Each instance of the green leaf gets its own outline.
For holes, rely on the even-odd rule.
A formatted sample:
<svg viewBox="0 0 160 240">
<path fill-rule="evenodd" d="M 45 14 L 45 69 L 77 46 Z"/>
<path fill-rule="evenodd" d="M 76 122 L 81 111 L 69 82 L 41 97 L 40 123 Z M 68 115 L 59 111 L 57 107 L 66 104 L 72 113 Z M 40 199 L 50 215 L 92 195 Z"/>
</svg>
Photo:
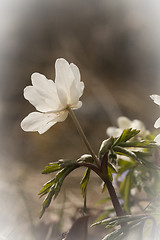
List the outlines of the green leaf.
<svg viewBox="0 0 160 240">
<path fill-rule="evenodd" d="M 116 230 L 111 233 L 106 235 L 102 240 L 116 240 L 118 236 L 119 237 L 122 233 L 123 235 L 123 230 L 120 228 Z"/>
<path fill-rule="evenodd" d="M 120 193 L 121 195 L 124 200 L 124 208 L 126 212 L 129 212 L 129 200 L 130 196 L 131 184 L 131 173 L 129 172 L 126 176 L 122 183 L 121 182 L 120 189 Z"/>
<path fill-rule="evenodd" d="M 118 177 L 124 172 L 137 166 L 137 163 L 131 160 L 129 161 L 127 161 L 123 159 L 119 159 L 118 163 L 119 167 L 118 172 L 118 176 L 117 174 Z"/>
<path fill-rule="evenodd" d="M 43 188 L 40 190 L 39 195 L 42 195 L 39 197 L 41 197 L 49 192 L 49 191 L 51 187 L 55 182 L 55 178 L 52 179 L 43 185 Z"/>
<path fill-rule="evenodd" d="M 152 225 L 152 222 L 150 227 L 149 225 L 149 230 L 151 233 L 150 238 L 152 234 L 153 239 L 155 239 L 153 236 L 159 232 L 157 231 L 159 227 L 154 225 L 155 222 L 152 216 L 148 214 L 140 214 L 142 215 L 138 215 L 132 216 L 133 215 L 128 215 L 117 217 L 105 219 L 94 224 L 91 226 L 100 225 L 106 225 L 106 228 L 112 227 L 112 228 L 116 227 L 116 230 L 106 235 L 102 240 L 127 240 L 129 239 L 130 233 L 134 233 L 134 235 L 135 239 L 143 239 L 143 232 L 145 221 L 153 219 L 153 227 L 151 227 Z M 117 229 L 117 227 L 125 223 L 126 223 L 127 223 L 127 225 Z M 158 237 L 157 240 L 159 239 Z"/>
<path fill-rule="evenodd" d="M 115 167 L 112 163 L 108 163 L 108 167 L 111 172 L 113 173 L 117 173 L 117 169 Z"/>
<path fill-rule="evenodd" d="M 142 164 L 146 167 L 149 168 L 160 171 L 160 167 L 156 165 L 152 162 L 149 161 L 145 159 L 141 159 Z"/>
<path fill-rule="evenodd" d="M 45 193 L 49 192 L 45 199 L 44 200 L 43 204 L 43 208 L 40 215 L 40 219 L 42 217 L 45 211 L 49 206 L 53 197 L 54 197 L 54 200 L 57 197 L 62 185 L 64 180 L 66 176 L 76 168 L 79 166 L 75 165 L 73 166 L 69 166 L 60 170 L 56 175 L 55 178 L 45 184 L 43 189 L 41 190 L 39 194 L 42 195 L 47 194 Z"/>
<path fill-rule="evenodd" d="M 69 166 L 73 166 L 77 164 L 78 163 L 74 160 L 69 160 L 67 159 L 63 160 L 65 159 L 60 159 L 58 162 L 61 168 L 64 168 Z"/>
<path fill-rule="evenodd" d="M 83 177 L 80 183 L 80 185 L 82 192 L 83 198 L 84 198 L 87 185 L 89 180 L 90 174 L 90 169 L 88 168 L 85 172 Z"/>
<path fill-rule="evenodd" d="M 78 162 L 88 162 L 93 163 L 94 162 L 93 157 L 89 154 L 85 154 L 81 156 L 77 161 Z"/>
<path fill-rule="evenodd" d="M 53 162 L 55 163 L 50 163 L 48 167 L 47 165 L 44 170 L 43 169 L 42 174 L 46 174 L 54 172 L 59 170 L 60 168 L 59 162 Z"/>
<path fill-rule="evenodd" d="M 116 146 L 115 145 L 114 150 L 116 153 L 117 154 L 126 156 L 134 160 L 139 162 L 141 164 L 143 163 L 139 160 L 134 152 L 130 151 L 118 146 Z"/>
<path fill-rule="evenodd" d="M 104 225 L 117 226 L 121 224 L 122 223 L 127 223 L 137 221 L 137 220 L 140 221 L 143 219 L 145 219 L 150 215 L 141 214 L 139 215 L 128 215 L 116 217 L 104 219 L 104 220 L 97 222 L 91 225 L 91 227 L 97 225 Z"/>
<path fill-rule="evenodd" d="M 115 141 L 114 146 L 118 145 L 123 142 L 125 142 L 129 140 L 133 137 L 137 135 L 140 131 L 141 130 L 138 130 L 130 128 L 131 129 L 124 129 L 120 137 Z"/>
<path fill-rule="evenodd" d="M 102 159 L 106 152 L 107 153 L 108 152 L 112 144 L 113 140 L 112 138 L 108 138 L 108 139 L 103 141 L 100 147 L 98 154 L 99 159 Z"/>
<path fill-rule="evenodd" d="M 158 146 L 152 141 L 140 140 L 141 141 L 136 141 L 124 142 L 120 142 L 118 145 L 122 147 L 129 147 L 144 148 L 153 148 Z"/>
</svg>

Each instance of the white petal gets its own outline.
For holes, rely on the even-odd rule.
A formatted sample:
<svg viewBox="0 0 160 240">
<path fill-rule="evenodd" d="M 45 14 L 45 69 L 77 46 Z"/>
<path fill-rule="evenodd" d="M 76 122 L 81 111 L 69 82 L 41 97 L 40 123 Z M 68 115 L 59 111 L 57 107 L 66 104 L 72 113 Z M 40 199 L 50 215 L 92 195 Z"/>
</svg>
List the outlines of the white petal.
<svg viewBox="0 0 160 240">
<path fill-rule="evenodd" d="M 84 89 L 84 83 L 82 82 L 79 83 L 80 93 L 80 98 L 82 96 Z"/>
<path fill-rule="evenodd" d="M 80 82 L 81 78 L 79 69 L 75 64 L 71 63 L 70 66 L 73 73 L 76 81 L 77 83 Z"/>
<path fill-rule="evenodd" d="M 41 134 L 45 132 L 52 126 L 58 122 L 64 121 L 66 118 L 68 114 L 68 112 L 66 111 L 64 111 L 59 114 L 51 113 L 44 113 L 34 112 L 30 113 L 26 118 L 25 117 L 21 123 L 21 128 L 25 131 L 33 131 L 33 132 L 37 131 Z"/>
<path fill-rule="evenodd" d="M 117 121 L 118 125 L 120 128 L 121 129 L 123 130 L 127 128 L 131 128 L 131 120 L 126 117 L 122 116 L 120 117 L 119 117 Z"/>
<path fill-rule="evenodd" d="M 46 103 L 50 105 L 52 109 L 56 110 L 57 109 L 61 109 L 63 108 L 60 101 L 58 96 L 56 87 L 55 83 L 51 80 L 49 80 L 43 75 L 39 73 L 33 73 L 31 76 L 31 80 L 34 88 L 36 89 L 39 94 L 46 102 Z"/>
<path fill-rule="evenodd" d="M 159 145 L 160 145 L 160 134 L 159 134 L 155 137 L 154 141 Z"/>
<path fill-rule="evenodd" d="M 61 103 L 62 108 L 65 109 L 67 106 L 69 102 L 68 94 L 66 92 L 63 88 L 59 87 L 57 87 L 57 89 L 58 97 Z"/>
<path fill-rule="evenodd" d="M 158 95 L 152 95 L 150 96 L 151 98 L 154 102 L 155 103 L 159 105 L 160 105 L 160 96 Z"/>
<path fill-rule="evenodd" d="M 84 83 L 80 81 L 81 79 L 80 73 L 79 69 L 75 64 L 71 63 L 70 66 L 75 78 L 74 80 L 75 84 L 75 89 L 77 90 L 79 98 L 82 96 L 84 88 Z"/>
<path fill-rule="evenodd" d="M 113 136 L 114 137 L 119 137 L 121 135 L 122 131 L 121 129 L 114 127 L 108 127 L 106 131 L 106 132 L 109 137 Z"/>
<path fill-rule="evenodd" d="M 55 70 L 56 74 L 55 83 L 59 85 L 63 85 L 60 87 L 64 87 L 64 88 L 69 90 L 72 83 L 74 79 L 74 75 L 71 69 L 69 64 L 65 59 L 61 58 L 60 58 L 56 60 L 55 65 Z"/>
<path fill-rule="evenodd" d="M 74 109 L 78 109 L 82 107 L 82 102 L 81 101 L 77 101 L 79 102 L 75 105 L 73 105 L 72 104 L 71 109 L 76 110 Z"/>
<path fill-rule="evenodd" d="M 68 104 L 72 106 L 73 105 L 77 105 L 78 102 L 80 97 L 80 88 L 79 90 L 75 84 L 75 83 L 74 81 L 70 88 L 70 95 L 68 99 Z"/>
<path fill-rule="evenodd" d="M 155 128 L 159 128 L 160 126 L 160 118 L 158 118 L 155 123 L 154 126 Z"/>
<path fill-rule="evenodd" d="M 62 59 L 57 59 L 56 63 L 55 64 L 56 77 L 55 81 L 59 98 L 64 107 L 65 107 L 68 105 L 73 106 L 77 105 L 79 100 L 80 96 L 82 96 L 84 88 L 84 84 L 81 82 L 80 81 L 80 73 L 78 67 L 72 63 L 72 64 L 69 65 L 69 64 L 66 60 L 61 58 Z"/>
<path fill-rule="evenodd" d="M 52 111 L 52 109 L 45 101 L 45 100 L 37 91 L 33 86 L 27 86 L 24 90 L 24 95 L 25 99 L 26 99 L 33 105 L 34 105 L 37 110 L 43 112 Z"/>
<path fill-rule="evenodd" d="M 57 59 L 55 65 L 55 73 L 56 77 L 55 78 L 55 82 L 57 90 L 58 95 L 64 107 L 69 103 L 70 93 L 70 89 L 72 84 L 74 80 L 74 75 L 71 69 L 69 64 L 65 59 L 61 58 L 59 59 Z M 62 97 L 63 94 L 63 99 Z"/>
</svg>

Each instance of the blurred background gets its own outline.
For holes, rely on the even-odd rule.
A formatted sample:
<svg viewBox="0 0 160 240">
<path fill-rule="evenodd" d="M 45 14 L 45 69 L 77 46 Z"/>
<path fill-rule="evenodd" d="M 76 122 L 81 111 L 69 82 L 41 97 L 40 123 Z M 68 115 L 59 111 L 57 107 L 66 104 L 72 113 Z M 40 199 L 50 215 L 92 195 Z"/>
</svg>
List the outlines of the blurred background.
<svg viewBox="0 0 160 240">
<path fill-rule="evenodd" d="M 140 1 L 116 0 L 28 0 L 0 0 L 0 134 L 0 161 L 1 165 L 0 172 L 1 177 L 0 188 L 1 193 L 0 204 L 0 239 L 5 238 L 9 240 L 30 239 L 61 239 L 61 234 L 69 229 L 83 206 L 83 201 L 79 187 L 79 183 L 84 170 L 75 172 L 66 180 L 59 198 L 53 203 L 40 221 L 39 216 L 42 200 L 38 198 L 38 193 L 42 185 L 52 176 L 44 176 L 40 173 L 48 163 L 62 158 L 67 159 L 76 159 L 87 151 L 69 117 L 65 122 L 56 125 L 43 135 L 23 132 L 19 125 L 21 121 L 29 112 L 34 111 L 34 107 L 23 98 L 23 90 L 26 85 L 30 85 L 30 77 L 33 72 L 39 72 L 54 80 L 54 63 L 57 58 L 62 57 L 69 62 L 73 62 L 80 68 L 82 79 L 85 84 L 85 91 L 82 97 L 83 107 L 75 112 L 93 148 L 98 151 L 101 141 L 106 138 L 106 127 L 116 125 L 117 116 L 125 115 L 131 119 L 138 119 L 144 122 L 147 128 L 152 131 L 154 122 L 159 115 L 158 108 L 148 96 L 155 93 L 160 94 L 160 82 L 159 78 L 160 72 L 160 33 L 159 29 L 160 15 L 160 4 L 158 0 L 144 0 Z M 88 195 L 88 206 L 93 214 L 93 219 L 97 217 L 97 212 L 103 210 L 104 206 L 97 207 L 96 202 L 106 195 L 101 195 L 100 182 L 93 174 Z M 102 239 L 97 237 L 94 229 L 91 233 L 92 239 Z"/>
</svg>

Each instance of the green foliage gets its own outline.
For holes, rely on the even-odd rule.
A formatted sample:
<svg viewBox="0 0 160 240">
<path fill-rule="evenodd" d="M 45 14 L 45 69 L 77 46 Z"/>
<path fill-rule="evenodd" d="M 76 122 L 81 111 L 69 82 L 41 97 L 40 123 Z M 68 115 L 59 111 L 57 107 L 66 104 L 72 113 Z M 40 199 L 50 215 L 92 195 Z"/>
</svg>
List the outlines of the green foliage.
<svg viewBox="0 0 160 240">
<path fill-rule="evenodd" d="M 113 144 L 114 139 L 113 138 L 109 138 L 109 139 L 103 141 L 101 145 L 98 153 L 99 159 L 103 159 L 102 158 L 105 154 L 106 153 L 108 152 L 110 148 Z"/>
<path fill-rule="evenodd" d="M 122 182 L 120 186 L 120 191 L 119 189 L 122 198 L 124 199 L 124 208 L 125 212 L 130 213 L 130 195 L 131 185 L 131 181 L 132 175 L 131 177 L 131 172 L 129 172 L 126 176 Z"/>
<path fill-rule="evenodd" d="M 149 236 L 154 240 L 158 240 L 160 236 L 159 230 L 159 226 L 156 222 L 154 217 L 151 215 L 145 214 L 141 214 L 143 215 L 135 215 L 137 216 L 127 215 L 119 217 L 108 218 L 98 222 L 95 223 L 91 226 L 101 225 L 105 225 L 107 229 L 113 228 L 113 231 L 107 234 L 102 240 L 127 240 L 131 238 L 129 237 L 133 237 L 130 239 L 137 239 L 135 240 L 145 239 Z M 153 223 L 149 225 L 149 227 L 147 223 L 147 228 L 145 228 L 145 223 L 151 220 L 152 222 Z"/>
<path fill-rule="evenodd" d="M 88 168 L 85 172 L 83 177 L 80 183 L 80 189 L 81 187 L 83 198 L 85 195 L 86 188 L 90 177 L 90 169 Z"/>
<path fill-rule="evenodd" d="M 85 154 L 81 156 L 77 161 L 78 163 L 82 162 L 86 162 L 93 163 L 94 161 L 91 155 L 89 154 Z"/>
<path fill-rule="evenodd" d="M 131 129 L 124 129 L 122 133 L 118 139 L 116 140 L 114 144 L 115 146 L 120 144 L 121 143 L 125 143 L 126 142 L 137 135 L 140 131 L 135 129 L 129 128 Z"/>
<path fill-rule="evenodd" d="M 49 163 L 49 166 L 46 166 L 42 173 L 44 174 L 48 174 L 52 172 L 58 171 L 60 168 L 59 162 L 55 162 L 53 163 Z"/>
<path fill-rule="evenodd" d="M 77 165 L 72 165 L 74 166 L 68 166 L 62 169 L 56 174 L 55 178 L 45 184 L 38 195 L 42 196 L 48 193 L 47 197 L 44 200 L 43 204 L 43 208 L 40 215 L 40 219 L 42 217 L 45 211 L 49 206 L 53 197 L 54 197 L 54 200 L 58 195 L 64 180 L 68 174 L 74 170 L 74 169 L 78 167 Z"/>
<path fill-rule="evenodd" d="M 116 178 L 117 188 L 119 191 L 119 198 L 122 198 L 124 201 L 123 207 L 126 213 L 131 213 L 131 207 L 136 204 L 135 200 L 134 195 L 131 194 L 133 188 L 135 192 L 144 190 L 146 193 L 147 198 L 151 199 L 154 198 L 158 191 L 160 191 L 160 184 L 156 184 L 160 182 L 160 174 L 158 171 L 160 168 L 157 164 L 154 163 L 154 157 L 155 153 L 159 148 L 153 141 L 153 137 L 148 138 L 143 140 L 137 137 L 139 131 L 130 129 L 125 129 L 119 138 L 114 138 L 108 139 L 102 143 L 99 153 L 103 153 L 102 156 L 104 156 L 108 151 L 109 160 L 108 167 L 110 163 L 114 167 L 115 171 L 110 171 L 109 178 L 112 182 L 112 178 L 110 174 L 116 173 Z"/>
<path fill-rule="evenodd" d="M 45 174 L 53 173 L 58 171 L 54 178 L 53 178 L 45 184 L 39 193 L 40 197 L 47 195 L 43 203 L 43 208 L 41 212 L 41 217 L 49 206 L 52 199 L 55 199 L 59 193 L 64 180 L 73 170 L 81 166 L 87 167 L 80 183 L 80 187 L 84 198 L 84 209 L 86 209 L 86 190 L 89 180 L 91 170 L 94 170 L 100 177 L 102 181 L 108 178 L 111 183 L 113 180 L 113 175 L 117 186 L 118 192 L 118 198 L 123 200 L 121 205 L 127 214 L 131 214 L 131 208 L 136 205 L 139 206 L 141 200 L 138 198 L 136 203 L 135 197 L 132 193 L 132 189 L 145 192 L 147 201 L 151 203 L 144 210 L 145 214 L 133 216 L 129 215 L 118 217 L 107 218 L 111 213 L 113 214 L 114 210 L 113 206 L 109 206 L 107 210 L 99 217 L 97 222 L 93 226 L 102 224 L 106 226 L 108 233 L 102 240 L 126 240 L 130 239 L 130 234 L 134 234 L 136 240 L 144 239 L 145 235 L 150 237 L 154 240 L 160 239 L 160 235 L 159 231 L 160 225 L 160 221 L 151 215 L 154 209 L 155 213 L 158 207 L 160 213 L 160 198 L 155 202 L 160 191 L 160 166 L 157 166 L 157 152 L 159 148 L 153 141 L 153 137 L 151 136 L 146 139 L 141 139 L 137 137 L 139 131 L 132 129 L 125 129 L 117 139 L 112 137 L 102 142 L 98 155 L 100 166 L 95 164 L 92 155 L 88 154 L 84 154 L 77 160 L 65 160 L 61 159 L 57 162 L 51 163 L 47 166 L 45 168 L 42 173 Z M 109 202 L 110 197 L 99 203 Z M 107 186 L 103 183 L 103 192 Z M 148 225 L 148 220 L 150 220 L 150 224 Z M 145 226 L 147 221 L 147 229 Z"/>
<path fill-rule="evenodd" d="M 58 171 L 58 172 L 53 179 L 52 179 L 43 185 L 43 187 L 40 191 L 39 193 L 40 197 L 41 197 L 47 194 L 47 195 L 43 202 L 43 207 L 41 212 L 40 217 L 42 217 L 46 209 L 47 208 L 48 208 L 51 202 L 52 198 L 55 199 L 58 195 L 59 193 L 64 180 L 66 177 L 68 175 L 75 169 L 79 167 L 79 163 L 83 163 L 83 162 L 87 163 L 91 163 L 94 161 L 93 160 L 92 156 L 88 154 L 83 154 L 77 161 L 73 160 L 65 160 L 61 159 L 57 162 L 51 163 L 47 166 L 45 168 L 42 172 L 43 174 L 47 174 Z M 83 196 L 84 198 L 85 191 L 89 180 L 90 174 L 90 169 L 87 169 L 81 182 L 81 187 Z"/>
</svg>

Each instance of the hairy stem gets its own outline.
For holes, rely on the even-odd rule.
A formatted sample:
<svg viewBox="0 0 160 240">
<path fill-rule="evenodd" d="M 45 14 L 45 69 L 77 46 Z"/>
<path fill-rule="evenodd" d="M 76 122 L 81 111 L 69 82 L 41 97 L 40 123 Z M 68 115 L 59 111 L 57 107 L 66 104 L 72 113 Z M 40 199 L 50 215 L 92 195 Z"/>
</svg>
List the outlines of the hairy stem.
<svg viewBox="0 0 160 240">
<path fill-rule="evenodd" d="M 88 141 L 88 140 L 85 135 L 83 130 L 76 116 L 73 111 L 72 111 L 70 107 L 68 107 L 67 110 L 68 110 L 71 117 L 80 135 L 86 146 L 93 158 L 97 166 L 100 166 L 99 161 L 90 144 Z"/>
</svg>

